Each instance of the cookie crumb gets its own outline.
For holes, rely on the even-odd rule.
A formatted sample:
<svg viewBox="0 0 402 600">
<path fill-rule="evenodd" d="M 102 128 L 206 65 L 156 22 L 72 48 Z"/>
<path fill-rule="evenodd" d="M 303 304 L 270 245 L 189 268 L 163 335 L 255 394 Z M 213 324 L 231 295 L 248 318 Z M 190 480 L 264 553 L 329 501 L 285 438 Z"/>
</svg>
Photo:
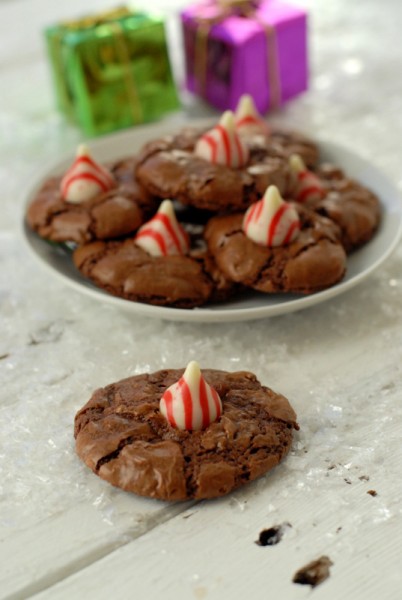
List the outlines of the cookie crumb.
<svg viewBox="0 0 402 600">
<path fill-rule="evenodd" d="M 370 477 L 367 475 L 363 475 L 359 477 L 359 480 L 362 481 L 369 481 Z"/>
<path fill-rule="evenodd" d="M 327 556 L 323 556 L 318 559 L 311 562 L 297 571 L 292 580 L 295 583 L 305 585 L 309 585 L 313 588 L 320 584 L 328 578 L 330 574 L 330 566 L 333 565 L 332 561 Z"/>
<path fill-rule="evenodd" d="M 372 490 L 368 490 L 367 493 L 368 494 L 374 497 L 378 495 L 379 494 L 375 491 L 377 490 L 370 489 Z"/>
<path fill-rule="evenodd" d="M 279 543 L 282 538 L 284 531 L 285 527 L 291 527 L 290 523 L 284 523 L 284 524 L 271 527 L 267 529 L 262 530 L 259 535 L 259 539 L 255 543 L 261 546 L 271 546 Z"/>
</svg>

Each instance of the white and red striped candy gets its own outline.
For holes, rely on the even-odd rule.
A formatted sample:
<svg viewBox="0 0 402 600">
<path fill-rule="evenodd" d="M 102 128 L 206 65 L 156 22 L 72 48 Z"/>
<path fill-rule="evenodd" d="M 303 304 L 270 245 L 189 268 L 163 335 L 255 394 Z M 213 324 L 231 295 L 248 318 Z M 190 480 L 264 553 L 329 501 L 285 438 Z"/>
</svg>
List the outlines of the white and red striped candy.
<svg viewBox="0 0 402 600">
<path fill-rule="evenodd" d="M 196 431 L 204 429 L 211 423 L 218 419 L 222 412 L 222 402 L 216 390 L 207 383 L 203 377 L 199 366 L 196 361 L 191 361 L 188 365 L 182 377 L 175 383 L 165 390 L 160 401 L 160 410 L 171 426 L 183 430 Z"/>
<path fill-rule="evenodd" d="M 246 236 L 258 244 L 270 247 L 281 246 L 288 244 L 295 240 L 300 230 L 300 220 L 297 211 L 291 204 L 284 201 L 281 196 L 276 186 L 269 186 L 262 200 L 255 203 L 246 211 L 243 221 L 242 227 Z"/>
<path fill-rule="evenodd" d="M 253 98 L 247 94 L 241 95 L 241 97 L 236 108 L 235 115 L 235 122 L 237 131 L 241 134 L 244 133 L 260 133 L 265 135 L 269 135 L 271 131 L 268 124 L 257 111 Z"/>
<path fill-rule="evenodd" d="M 151 220 L 146 223 L 139 229 L 135 238 L 135 243 L 148 253 L 153 256 L 181 255 L 187 253 L 189 249 L 189 239 L 187 234 L 177 220 L 175 214 L 172 202 L 169 200 L 164 200 L 161 204 L 158 211 Z"/>
<path fill-rule="evenodd" d="M 106 168 L 94 161 L 90 155 L 89 150 L 84 144 L 78 147 L 76 158 L 73 164 L 64 175 L 61 182 L 61 193 L 64 200 L 74 203 L 80 203 L 90 199 L 102 192 L 106 192 L 115 186 L 115 181 L 112 175 Z"/>
<path fill-rule="evenodd" d="M 307 169 L 302 159 L 299 155 L 295 154 L 289 158 L 289 164 L 292 172 L 296 180 L 295 186 L 295 190 L 293 193 L 294 199 L 298 202 L 303 203 L 311 201 L 317 201 L 323 198 L 325 194 L 324 189 L 318 177 L 312 172 Z"/>
<path fill-rule="evenodd" d="M 234 114 L 230 111 L 226 111 L 222 116 L 218 125 L 203 135 L 197 142 L 194 151 L 196 155 L 205 160 L 214 163 L 228 166 L 232 168 L 238 168 L 246 165 L 249 159 L 249 151 L 247 146 L 237 133 L 235 127 Z"/>
</svg>

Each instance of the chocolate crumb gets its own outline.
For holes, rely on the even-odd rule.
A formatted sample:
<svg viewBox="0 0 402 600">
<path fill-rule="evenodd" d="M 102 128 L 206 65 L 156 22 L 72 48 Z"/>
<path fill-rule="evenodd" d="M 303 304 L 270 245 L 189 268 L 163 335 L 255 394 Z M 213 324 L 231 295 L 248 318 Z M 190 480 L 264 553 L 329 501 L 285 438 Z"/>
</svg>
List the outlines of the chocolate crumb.
<svg viewBox="0 0 402 600">
<path fill-rule="evenodd" d="M 351 480 L 348 478 L 344 478 L 344 481 L 348 484 L 352 484 Z"/>
<path fill-rule="evenodd" d="M 318 559 L 311 562 L 297 571 L 293 578 L 292 582 L 304 585 L 309 585 L 313 588 L 320 584 L 328 578 L 330 574 L 329 566 L 333 565 L 332 561 L 327 556 L 323 556 Z"/>
<path fill-rule="evenodd" d="M 368 489 L 367 494 L 369 494 L 374 497 L 378 495 L 379 494 L 375 491 L 377 490 L 369 490 Z"/>
<path fill-rule="evenodd" d="M 336 533 L 338 533 L 342 530 L 342 526 L 340 526 L 336 529 Z"/>
<path fill-rule="evenodd" d="M 362 481 L 369 481 L 369 479 L 370 479 L 368 475 L 363 475 L 359 477 L 359 480 Z"/>
<path fill-rule="evenodd" d="M 267 529 L 262 530 L 259 535 L 259 539 L 255 543 L 261 546 L 271 546 L 277 544 L 282 538 L 284 531 L 285 527 L 291 527 L 290 523 L 284 523 L 286 524 L 274 526 Z"/>
</svg>

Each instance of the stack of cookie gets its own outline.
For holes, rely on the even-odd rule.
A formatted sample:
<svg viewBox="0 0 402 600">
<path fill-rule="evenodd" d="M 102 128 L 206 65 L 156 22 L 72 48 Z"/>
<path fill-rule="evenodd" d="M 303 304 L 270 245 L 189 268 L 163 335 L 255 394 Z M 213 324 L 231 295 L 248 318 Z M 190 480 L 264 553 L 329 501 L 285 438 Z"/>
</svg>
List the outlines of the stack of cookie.
<svg viewBox="0 0 402 600">
<path fill-rule="evenodd" d="M 129 300 L 189 309 L 210 302 L 225 301 L 248 288 L 264 293 L 312 293 L 336 284 L 344 276 L 348 253 L 370 240 L 380 222 L 380 205 L 377 197 L 362 185 L 347 178 L 339 167 L 319 163 L 318 146 L 300 135 L 271 130 L 266 122 L 258 115 L 250 97 L 244 96 L 234 114 L 228 110 L 211 130 L 187 128 L 175 135 L 148 142 L 138 155 L 103 167 L 95 162 L 85 147 L 80 148 L 75 162 L 63 177 L 47 180 L 28 209 L 27 222 L 41 237 L 57 242 L 71 242 L 75 244 L 73 260 L 78 269 L 98 287 Z"/>
</svg>

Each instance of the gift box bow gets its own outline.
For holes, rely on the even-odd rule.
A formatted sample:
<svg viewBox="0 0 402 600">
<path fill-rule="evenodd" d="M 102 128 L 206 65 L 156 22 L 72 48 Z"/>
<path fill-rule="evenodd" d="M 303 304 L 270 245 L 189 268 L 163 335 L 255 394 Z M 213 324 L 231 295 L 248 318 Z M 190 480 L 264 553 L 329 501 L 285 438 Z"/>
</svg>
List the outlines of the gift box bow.
<svg viewBox="0 0 402 600">
<path fill-rule="evenodd" d="M 206 90 L 208 39 L 212 28 L 232 16 L 254 20 L 260 25 L 266 36 L 267 43 L 266 47 L 267 51 L 268 78 L 270 89 L 270 101 L 272 109 L 279 106 L 281 99 L 281 88 L 276 31 L 274 27 L 262 19 L 258 12 L 261 2 L 257 0 L 213 0 L 199 5 L 195 19 L 197 25 L 195 49 L 195 76 L 200 88 L 201 95 L 205 96 Z"/>
</svg>

